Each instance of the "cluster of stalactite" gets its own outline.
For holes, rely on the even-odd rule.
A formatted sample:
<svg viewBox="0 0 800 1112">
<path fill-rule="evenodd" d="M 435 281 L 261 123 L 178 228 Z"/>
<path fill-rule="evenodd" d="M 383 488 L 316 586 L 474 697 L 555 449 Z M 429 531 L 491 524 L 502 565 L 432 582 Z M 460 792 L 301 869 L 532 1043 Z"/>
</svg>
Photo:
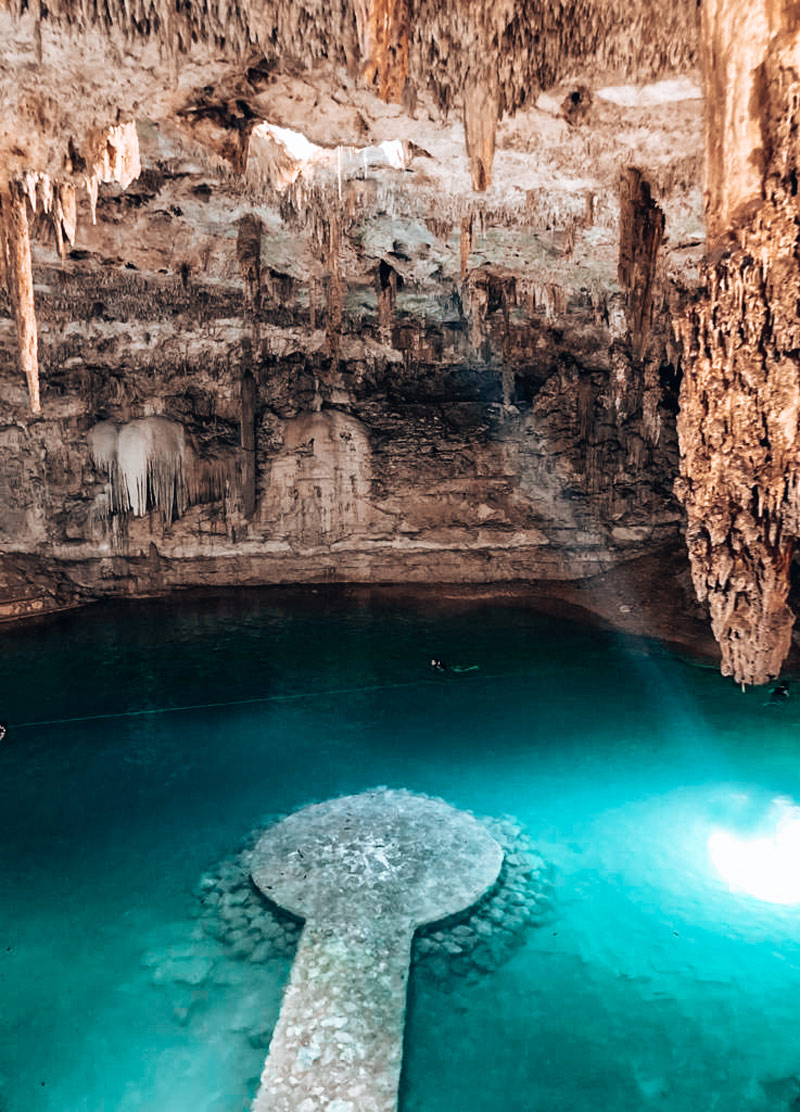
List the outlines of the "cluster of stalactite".
<svg viewBox="0 0 800 1112">
<path fill-rule="evenodd" d="M 626 0 L 560 0 L 530 4 L 522 0 L 503 0 L 499 3 L 468 0 L 443 5 L 439 0 L 410 0 L 412 34 L 410 51 L 412 80 L 422 76 L 444 112 L 458 106 L 469 75 L 496 73 L 498 81 L 498 108 L 501 114 L 511 114 L 536 97 L 538 91 L 585 72 L 621 72 L 633 80 L 648 80 L 666 72 L 685 72 L 697 63 L 697 5 L 691 0 L 684 0 L 664 6 L 650 0 L 632 5 Z"/>
<path fill-rule="evenodd" d="M 697 48 L 697 4 L 684 0 L 664 7 L 651 0 L 632 6 L 625 0 L 561 0 L 531 5 L 521 0 L 508 0 L 493 4 L 478 0 L 443 5 L 438 0 L 408 0 L 413 30 L 410 49 L 410 77 L 431 92 L 442 113 L 463 107 L 466 146 L 475 190 L 485 189 L 490 184 L 496 122 L 534 100 L 539 90 L 549 88 L 564 79 L 586 72 L 623 72 L 631 79 L 647 80 L 666 72 L 684 71 L 695 64 Z"/>
<path fill-rule="evenodd" d="M 254 213 L 248 213 L 239 222 L 237 236 L 237 257 L 243 281 L 247 314 L 252 319 L 256 319 L 261 306 L 262 294 L 262 276 L 261 243 L 264 229 L 262 220 Z"/>
<path fill-rule="evenodd" d="M 713 630 L 722 652 L 722 671 L 742 683 L 762 684 L 778 674 L 790 647 L 793 616 L 787 604 L 790 562 L 800 531 L 800 208 L 792 140 L 775 147 L 779 153 L 766 180 L 767 198 L 757 212 L 704 269 L 705 292 L 681 327 L 687 367 L 682 384 L 678 426 L 681 451 L 681 476 L 676 489 L 687 510 L 687 541 L 697 596 L 708 603 Z M 797 85 L 789 104 L 800 102 Z"/>
<path fill-rule="evenodd" d="M 320 273 L 312 283 L 309 293 L 312 323 L 312 328 L 317 326 L 317 287 L 320 283 L 324 287 L 326 328 L 328 350 L 335 364 L 339 356 L 346 290 L 342 261 L 343 241 L 363 215 L 359 182 L 349 182 L 350 188 L 344 189 L 331 182 L 306 182 L 301 178 L 286 189 L 281 198 L 281 214 L 289 226 L 297 227 L 307 234 L 315 254 L 321 265 Z"/>
<path fill-rule="evenodd" d="M 452 110 L 462 110 L 473 188 L 481 192 L 491 184 L 497 120 L 530 102 L 540 90 L 582 72 L 624 72 L 628 79 L 647 79 L 667 72 L 684 71 L 695 64 L 697 48 L 696 5 L 690 0 L 669 4 L 667 11 L 655 0 L 641 0 L 633 10 L 625 0 L 542 0 L 532 5 L 523 0 L 457 0 L 449 5 L 432 0 L 277 0 L 258 6 L 250 0 L 192 0 L 176 5 L 164 0 L 109 0 L 101 6 L 91 0 L 11 1 L 11 10 L 18 16 L 31 12 L 36 24 L 80 33 L 95 26 L 123 44 L 155 39 L 166 57 L 179 58 L 203 44 L 239 60 L 256 61 L 259 75 L 290 60 L 295 69 L 323 64 L 344 68 L 387 100 L 413 110 L 419 92 L 427 94 L 445 116 Z M 226 157 L 245 163 L 248 133 L 257 120 L 243 110 L 247 100 L 237 96 L 231 104 L 200 103 L 186 107 L 194 125 L 206 130 L 219 122 L 231 134 Z"/>
<path fill-rule="evenodd" d="M 458 0 L 448 5 L 432 0 L 276 0 L 261 6 L 246 0 L 190 0 L 177 6 L 165 0 L 109 0 L 101 6 L 92 0 L 9 0 L 9 7 L 18 16 L 31 10 L 38 22 L 66 26 L 78 32 L 97 26 L 127 42 L 137 39 L 155 39 L 168 51 L 187 54 L 198 41 L 236 55 L 260 50 L 268 61 L 289 55 L 308 66 L 322 58 L 358 67 L 391 100 L 403 95 L 408 77 L 419 89 L 430 85 L 443 110 L 458 105 L 468 74 L 497 72 L 501 112 L 512 112 L 525 103 L 533 89 L 548 87 L 585 65 L 644 79 L 669 71 L 687 70 L 697 61 L 696 3 L 685 0 L 665 6 L 649 0 L 632 7 L 624 0 L 560 0 L 553 2 Z"/>
<path fill-rule="evenodd" d="M 200 458 L 187 439 L 184 428 L 179 424 L 158 415 L 133 420 L 121 426 L 109 421 L 100 422 L 89 431 L 89 446 L 94 466 L 109 479 L 107 494 L 98 506 L 101 516 L 110 517 L 131 515 L 138 518 L 152 512 L 167 525 L 183 515 L 191 504 L 217 500 L 224 495 L 230 469 L 228 461 Z M 246 451 L 252 438 L 246 433 L 243 420 L 242 442 Z"/>
<path fill-rule="evenodd" d="M 237 59 L 261 53 L 270 60 L 289 54 L 309 65 L 324 58 L 354 68 L 359 57 L 355 17 L 351 3 L 323 0 L 304 0 L 303 4 L 288 0 L 275 0 L 267 6 L 254 4 L 247 0 L 192 0 L 179 4 L 164 0 L 108 0 L 101 5 L 92 0 L 33 0 L 9 0 L 9 7 L 18 17 L 31 10 L 38 25 L 61 26 L 79 34 L 91 28 L 99 28 L 125 45 L 140 40 L 155 40 L 167 56 L 187 55 L 197 43 L 206 44 Z"/>
<path fill-rule="evenodd" d="M 41 409 L 38 358 L 38 336 L 35 313 L 30 236 L 26 197 L 18 183 L 11 183 L 0 198 L 0 277 L 8 290 L 16 325 L 18 357 L 27 381 L 31 411 L 37 415 Z"/>
<path fill-rule="evenodd" d="M 518 207 L 490 204 L 482 198 L 413 197 L 378 186 L 366 179 L 340 179 L 328 172 L 298 177 L 278 192 L 281 216 L 288 226 L 303 232 L 320 267 L 308 286 L 312 328 L 317 327 L 318 291 L 324 290 L 328 349 L 335 361 L 339 349 L 346 284 L 343 264 L 349 240 L 367 213 L 387 212 L 422 220 L 436 238 L 446 240 L 455 235 L 458 241 L 458 289 L 473 348 L 478 349 L 486 337 L 486 321 L 492 306 L 501 305 L 507 321 L 511 308 L 523 307 L 530 313 L 542 313 L 549 322 L 564 314 L 574 287 L 569 271 L 542 267 L 523 276 L 500 278 L 469 268 L 475 237 L 485 234 L 487 228 L 523 228 L 563 237 L 563 259 L 570 260 L 578 231 L 592 226 L 596 217 L 596 197 L 591 191 L 559 198 L 559 205 L 540 198 L 528 198 Z M 640 357 L 653 326 L 657 258 L 663 231 L 663 215 L 651 198 L 648 185 L 636 186 L 648 200 L 624 215 L 635 224 L 639 240 L 632 244 L 625 272 L 631 299 L 636 301 L 637 339 Z M 399 276 L 388 258 L 376 267 L 379 331 L 383 343 L 391 343 L 392 323 Z M 253 238 L 247 216 L 240 226 L 237 246 L 248 306 L 257 296 L 257 267 L 253 261 Z M 607 290 L 584 284 L 580 295 L 590 297 L 596 306 L 598 323 L 604 315 Z M 632 171 L 637 183 L 642 176 Z"/>
<path fill-rule="evenodd" d="M 94 223 L 100 182 L 116 181 L 125 189 L 141 172 L 137 131 L 133 121 L 87 138 L 85 157 L 69 143 L 63 179 L 55 180 L 48 174 L 29 171 L 0 187 L 0 280 L 7 288 L 16 323 L 19 362 L 27 380 L 31 410 L 35 415 L 41 411 L 37 330 L 32 271 L 30 235 L 31 218 L 45 218 L 52 226 L 60 255 L 64 257 L 67 244 L 74 247 L 77 230 L 77 188 L 86 188 Z"/>
</svg>

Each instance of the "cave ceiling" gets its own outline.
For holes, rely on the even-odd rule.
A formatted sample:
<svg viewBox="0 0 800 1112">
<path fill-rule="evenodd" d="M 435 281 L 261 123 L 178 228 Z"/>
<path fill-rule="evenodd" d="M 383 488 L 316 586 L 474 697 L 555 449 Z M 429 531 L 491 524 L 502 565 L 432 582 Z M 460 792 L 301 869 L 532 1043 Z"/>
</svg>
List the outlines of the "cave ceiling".
<svg viewBox="0 0 800 1112">
<path fill-rule="evenodd" d="M 375 314 L 377 293 L 390 280 L 397 314 L 421 322 L 469 316 L 500 289 L 516 313 L 582 302 L 602 316 L 618 287 L 620 170 L 639 165 L 667 219 L 662 267 L 691 283 L 702 249 L 702 134 L 692 5 L 673 5 L 669 18 L 647 3 L 634 14 L 616 4 L 528 5 L 265 5 L 169 10 L 167 6 L 62 4 L 47 8 L 10 4 L 0 9 L 0 167 L 7 186 L 17 184 L 46 215 L 33 229 L 34 263 L 90 279 L 93 269 L 120 267 L 152 277 L 182 275 L 185 281 L 247 291 L 240 228 L 246 215 L 261 221 L 260 269 L 269 282 L 296 282 L 299 305 L 307 305 L 329 279 L 332 250 L 343 287 L 344 314 Z M 109 133 L 134 123 L 139 151 L 107 154 Z M 125 157 L 140 164 L 141 175 L 119 168 Z"/>
</svg>

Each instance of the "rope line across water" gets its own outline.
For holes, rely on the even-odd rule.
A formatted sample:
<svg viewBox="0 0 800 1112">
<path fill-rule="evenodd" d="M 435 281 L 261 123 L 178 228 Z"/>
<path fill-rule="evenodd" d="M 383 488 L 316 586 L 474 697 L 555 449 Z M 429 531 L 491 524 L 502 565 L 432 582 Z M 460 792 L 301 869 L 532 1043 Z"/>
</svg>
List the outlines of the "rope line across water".
<svg viewBox="0 0 800 1112">
<path fill-rule="evenodd" d="M 273 702 L 320 698 L 331 696 L 363 693 L 384 690 L 433 686 L 447 681 L 432 678 L 425 680 L 418 680 L 314 691 L 262 696 L 243 699 L 174 706 L 159 707 L 35 721 L 8 723 L 13 730 L 46 726 L 180 712 Z M 472 681 L 501 679 L 521 675 L 517 672 L 470 675 Z"/>
</svg>

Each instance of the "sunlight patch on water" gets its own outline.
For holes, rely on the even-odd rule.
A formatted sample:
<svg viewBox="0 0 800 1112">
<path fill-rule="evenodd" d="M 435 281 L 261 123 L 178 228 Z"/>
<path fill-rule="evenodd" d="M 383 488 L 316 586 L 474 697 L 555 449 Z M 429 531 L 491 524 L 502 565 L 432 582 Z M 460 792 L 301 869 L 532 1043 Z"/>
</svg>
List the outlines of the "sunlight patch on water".
<svg viewBox="0 0 800 1112">
<path fill-rule="evenodd" d="M 763 824 L 768 830 L 753 836 L 744 836 L 728 829 L 715 827 L 709 836 L 708 847 L 711 863 L 733 892 L 747 895 L 764 902 L 787 905 L 800 904 L 800 808 L 789 799 L 775 798 Z"/>
</svg>

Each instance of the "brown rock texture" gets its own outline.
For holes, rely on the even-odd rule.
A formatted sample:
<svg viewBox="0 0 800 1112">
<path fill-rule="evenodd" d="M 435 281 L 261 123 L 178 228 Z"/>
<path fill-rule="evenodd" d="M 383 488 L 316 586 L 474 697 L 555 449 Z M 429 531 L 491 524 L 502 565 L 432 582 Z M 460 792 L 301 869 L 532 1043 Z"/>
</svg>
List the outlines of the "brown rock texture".
<svg viewBox="0 0 800 1112">
<path fill-rule="evenodd" d="M 663 427 L 656 441 L 644 425 L 644 373 L 608 331 L 599 350 L 593 307 L 576 299 L 566 314 L 507 323 L 502 301 L 487 303 L 481 352 L 473 351 L 464 317 L 426 324 L 397 315 L 390 321 L 391 345 L 386 345 L 377 305 L 370 316 L 343 314 L 336 356 L 329 351 L 324 316 L 312 333 L 301 301 L 284 302 L 280 283 L 263 292 L 253 345 L 253 319 L 240 316 L 244 292 L 185 289 L 180 279 L 103 275 L 82 259 L 64 271 L 42 268 L 40 308 L 47 373 L 46 416 L 31 423 L 10 361 L 2 389 L 18 400 L 20 418 L 0 429 L 5 465 L 0 496 L 0 535 L 5 550 L 55 558 L 79 594 L 148 593 L 180 585 L 314 581 L 478 581 L 581 578 L 675 541 L 679 516 L 668 489 L 676 449 L 668 388 L 659 391 Z M 237 238 L 228 240 L 232 267 L 236 265 Z"/>
</svg>

